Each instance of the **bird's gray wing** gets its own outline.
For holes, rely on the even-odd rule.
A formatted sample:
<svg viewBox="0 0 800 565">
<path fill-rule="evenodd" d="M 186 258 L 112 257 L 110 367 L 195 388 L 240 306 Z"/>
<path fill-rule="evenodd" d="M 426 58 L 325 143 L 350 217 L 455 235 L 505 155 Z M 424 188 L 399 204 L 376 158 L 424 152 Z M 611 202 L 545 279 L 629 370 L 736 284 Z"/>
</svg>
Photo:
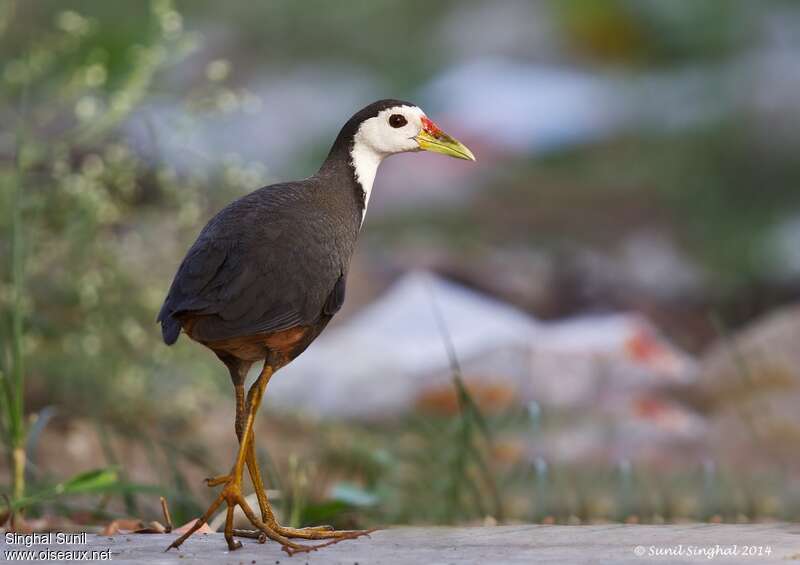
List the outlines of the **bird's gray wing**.
<svg viewBox="0 0 800 565">
<path fill-rule="evenodd" d="M 344 294 L 344 281 L 349 255 L 336 241 L 336 230 L 330 218 L 305 200 L 306 193 L 288 185 L 267 187 L 233 203 L 211 220 L 187 254 L 176 275 L 159 316 L 165 341 L 174 342 L 180 330 L 179 319 L 187 313 L 199 317 L 192 328 L 193 336 L 201 340 L 215 340 L 275 331 L 316 323 L 322 314 L 332 315 L 341 305 Z"/>
</svg>

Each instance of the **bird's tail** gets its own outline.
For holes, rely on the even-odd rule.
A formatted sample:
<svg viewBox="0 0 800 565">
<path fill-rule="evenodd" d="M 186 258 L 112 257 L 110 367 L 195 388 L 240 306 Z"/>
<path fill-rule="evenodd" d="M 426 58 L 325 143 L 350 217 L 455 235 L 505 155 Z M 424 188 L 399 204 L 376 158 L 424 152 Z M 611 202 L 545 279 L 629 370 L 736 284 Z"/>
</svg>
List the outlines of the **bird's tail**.
<svg viewBox="0 0 800 565">
<path fill-rule="evenodd" d="M 180 334 L 181 328 L 180 322 L 170 315 L 169 315 L 158 318 L 161 323 L 162 335 L 164 342 L 168 345 L 173 345 L 177 340 Z"/>
</svg>

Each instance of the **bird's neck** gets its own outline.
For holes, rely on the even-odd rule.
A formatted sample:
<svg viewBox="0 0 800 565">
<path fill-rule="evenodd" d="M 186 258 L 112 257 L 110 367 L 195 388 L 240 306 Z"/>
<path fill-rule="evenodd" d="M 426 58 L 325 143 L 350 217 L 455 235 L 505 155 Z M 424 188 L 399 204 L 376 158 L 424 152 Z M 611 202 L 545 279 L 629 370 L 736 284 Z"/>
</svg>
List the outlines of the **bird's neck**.
<svg viewBox="0 0 800 565">
<path fill-rule="evenodd" d="M 376 174 L 379 166 L 385 155 L 377 152 L 366 144 L 356 139 L 344 144 L 339 140 L 334 144 L 328 157 L 320 169 L 318 175 L 339 177 L 348 185 L 352 186 L 355 194 L 361 216 L 360 220 L 362 224 L 365 217 Z"/>
<path fill-rule="evenodd" d="M 380 164 L 384 157 L 384 155 L 377 152 L 367 145 L 356 141 L 350 153 L 350 162 L 353 168 L 356 182 L 359 184 L 363 194 L 363 206 L 362 223 L 365 216 L 377 171 Z"/>
</svg>

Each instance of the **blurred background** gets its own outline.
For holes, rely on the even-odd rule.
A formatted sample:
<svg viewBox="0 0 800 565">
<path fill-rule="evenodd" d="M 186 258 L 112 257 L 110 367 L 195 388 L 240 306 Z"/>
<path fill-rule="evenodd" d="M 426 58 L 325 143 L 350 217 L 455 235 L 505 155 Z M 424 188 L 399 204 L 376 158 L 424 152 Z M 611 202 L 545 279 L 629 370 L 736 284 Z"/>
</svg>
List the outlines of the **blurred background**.
<svg viewBox="0 0 800 565">
<path fill-rule="evenodd" d="M 32 528 L 87 528 L 122 518 L 160 520 L 159 495 L 167 497 L 176 524 L 192 519 L 213 497 L 200 479 L 225 472 L 234 456 L 233 397 L 226 370 L 211 353 L 186 338 L 164 347 L 154 320 L 179 261 L 206 221 L 226 203 L 262 185 L 313 174 L 346 118 L 372 100 L 389 97 L 412 100 L 479 156 L 476 165 L 425 154 L 394 156 L 381 167 L 350 275 L 346 308 L 317 342 L 272 382 L 257 427 L 257 446 L 278 510 L 290 525 L 326 523 L 348 528 L 407 523 L 550 523 L 798 520 L 800 516 L 800 158 L 800 6 L 792 1 L 655 0 L 272 2 L 151 1 L 137 2 L 4 0 L 0 5 L 0 347 L 4 452 L 0 483 Z"/>
</svg>

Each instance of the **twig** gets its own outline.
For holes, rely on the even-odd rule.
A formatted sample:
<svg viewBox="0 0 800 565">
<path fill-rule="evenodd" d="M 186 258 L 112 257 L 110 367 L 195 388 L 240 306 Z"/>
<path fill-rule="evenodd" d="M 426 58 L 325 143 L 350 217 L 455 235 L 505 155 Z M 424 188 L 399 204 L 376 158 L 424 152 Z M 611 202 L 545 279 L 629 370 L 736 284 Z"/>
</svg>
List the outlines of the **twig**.
<svg viewBox="0 0 800 565">
<path fill-rule="evenodd" d="M 161 496 L 160 499 L 161 507 L 165 523 L 165 533 L 171 533 L 173 526 L 169 510 L 167 501 L 165 497 Z"/>
</svg>

